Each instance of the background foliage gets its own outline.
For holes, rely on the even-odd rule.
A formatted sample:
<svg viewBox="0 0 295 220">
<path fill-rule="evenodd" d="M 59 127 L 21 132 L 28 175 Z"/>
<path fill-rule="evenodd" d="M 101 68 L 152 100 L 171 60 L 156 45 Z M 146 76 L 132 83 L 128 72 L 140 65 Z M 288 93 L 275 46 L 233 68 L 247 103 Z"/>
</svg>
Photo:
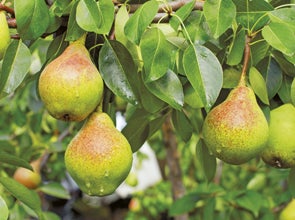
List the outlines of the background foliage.
<svg viewBox="0 0 295 220">
<path fill-rule="evenodd" d="M 179 2 L 171 2 L 151 0 L 146 2 L 132 0 L 128 2 L 116 2 L 109 0 L 61 0 L 49 1 L 29 0 L 25 1 L 15 0 L 4 3 L 15 11 L 6 17 L 10 22 L 12 40 L 0 65 L 1 114 L 0 119 L 0 174 L 0 219 L 24 219 L 31 215 L 42 219 L 60 219 L 49 209 L 50 198 L 79 201 L 70 187 L 65 188 L 63 183 L 68 181 L 63 161 L 63 153 L 68 143 L 83 123 L 68 123 L 55 120 L 44 109 L 37 92 L 38 77 L 43 68 L 63 51 L 68 44 L 88 32 L 86 45 L 105 82 L 105 89 L 103 110 L 115 118 L 115 114 L 119 109 L 115 101 L 118 97 L 128 105 L 122 109 L 128 123 L 122 131 L 132 145 L 133 152 L 137 152 L 144 142 L 148 141 L 156 153 L 159 161 L 165 161 L 167 154 L 162 126 L 167 117 L 172 122 L 178 150 L 182 179 L 187 193 L 175 201 L 170 189 L 173 184 L 164 165 L 163 172 L 163 181 L 144 192 L 138 192 L 131 197 L 137 200 L 137 209 L 131 208 L 125 218 L 156 219 L 162 214 L 166 216 L 176 216 L 187 212 L 192 219 L 276 219 L 280 211 L 295 193 L 294 187 L 295 178 L 293 169 L 279 170 L 267 166 L 258 157 L 241 166 L 232 166 L 216 160 L 204 146 L 200 132 L 204 117 L 211 108 L 224 100 L 229 91 L 236 86 L 242 69 L 246 35 L 250 38 L 251 57 L 248 75 L 248 82 L 257 95 L 259 104 L 268 118 L 270 110 L 285 103 L 295 103 L 295 10 L 291 0 L 253 0 L 249 1 L 235 0 L 186 1 L 183 5 Z M 37 190 L 29 190 L 16 182 L 11 177 L 18 166 L 29 167 L 29 161 L 46 154 L 42 168 L 42 184 Z"/>
</svg>

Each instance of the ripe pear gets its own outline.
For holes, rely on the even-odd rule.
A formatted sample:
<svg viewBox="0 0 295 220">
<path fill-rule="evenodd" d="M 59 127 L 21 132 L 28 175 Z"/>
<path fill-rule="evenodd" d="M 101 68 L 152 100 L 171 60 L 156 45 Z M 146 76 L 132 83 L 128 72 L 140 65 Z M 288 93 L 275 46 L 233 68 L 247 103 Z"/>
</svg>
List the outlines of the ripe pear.
<svg viewBox="0 0 295 220">
<path fill-rule="evenodd" d="M 264 162 L 274 167 L 279 168 L 288 168 L 295 167 L 295 138 L 294 134 L 295 128 L 295 107 L 291 104 L 285 104 L 281 106 L 270 111 L 269 137 L 266 148 L 262 151 L 261 156 Z"/>
<path fill-rule="evenodd" d="M 40 168 L 41 162 L 41 158 L 38 159 L 33 161 L 29 164 L 32 166 L 33 170 L 32 172 L 31 170 L 21 167 L 17 168 L 14 174 L 13 178 L 17 181 L 25 186 L 30 189 L 35 189 L 40 185 L 41 181 Z"/>
<path fill-rule="evenodd" d="M 295 199 L 292 199 L 288 204 L 282 211 L 280 214 L 279 219 L 280 220 L 294 220 L 295 218 Z"/>
<path fill-rule="evenodd" d="M 72 140 L 67 147 L 65 154 L 65 164 L 68 171 L 71 176 L 75 181 L 83 192 L 91 196 L 105 196 L 113 193 L 117 188 L 127 177 L 130 171 L 133 159 L 130 145 L 125 137 L 115 127 L 110 117 L 105 113 L 94 112 L 89 117 L 81 129 Z"/>
<path fill-rule="evenodd" d="M 8 24 L 6 18 L 6 16 L 5 11 L 2 11 L 0 10 L 0 43 L 0 59 L 1 61 L 7 48 L 10 42 L 10 36 Z"/>
<path fill-rule="evenodd" d="M 252 89 L 246 86 L 242 79 L 238 86 L 231 91 L 225 101 L 220 104 L 211 110 L 205 119 L 203 126 L 202 133 L 204 141 L 210 152 L 214 154 L 218 158 L 227 163 L 237 165 L 245 163 L 259 154 L 265 147 L 268 137 L 268 123 L 262 111 L 257 103 L 255 95 Z"/>
<path fill-rule="evenodd" d="M 92 62 L 91 58 L 88 51 L 84 45 L 85 41 L 85 37 L 72 43 L 71 43 L 60 56 L 55 59 L 45 67 L 40 76 L 38 85 L 40 97 L 49 113 L 55 118 L 66 121 L 82 121 L 92 112 L 100 102 L 102 98 L 103 88 L 103 82 L 99 72 L 96 67 Z"/>
</svg>

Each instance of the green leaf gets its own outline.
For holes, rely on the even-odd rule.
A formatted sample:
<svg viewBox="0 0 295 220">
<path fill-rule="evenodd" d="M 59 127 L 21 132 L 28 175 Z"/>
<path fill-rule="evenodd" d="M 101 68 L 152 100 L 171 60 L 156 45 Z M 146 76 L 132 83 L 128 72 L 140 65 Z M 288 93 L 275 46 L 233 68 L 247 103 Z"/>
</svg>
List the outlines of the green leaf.
<svg viewBox="0 0 295 220">
<path fill-rule="evenodd" d="M 3 59 L 2 72 L 1 70 L 0 81 L 0 91 L 4 91 L 5 93 L 9 94 L 15 90 L 21 83 L 28 72 L 31 64 L 31 55 L 30 51 L 27 47 L 22 41 L 23 40 L 13 40 L 8 47 Z"/>
<path fill-rule="evenodd" d="M 132 58 L 129 52 L 124 46 L 124 45 L 117 41 L 110 41 L 106 40 L 100 51 L 99 56 L 99 69 L 102 76 L 106 84 L 111 91 L 115 94 L 121 97 L 125 100 L 135 105 L 139 103 L 138 102 L 136 91 L 136 86 L 138 81 L 139 81 L 136 67 Z"/>
<path fill-rule="evenodd" d="M 239 70 L 232 68 L 228 68 L 224 70 L 223 75 L 223 88 L 235 88 L 238 84 L 240 80 L 241 75 L 241 71 L 237 71 Z"/>
<path fill-rule="evenodd" d="M 83 29 L 90 32 L 94 32 L 98 34 L 107 34 L 110 30 L 113 22 L 114 16 L 114 6 L 111 0 L 100 0 L 98 3 L 94 0 L 80 0 L 77 6 L 76 17 L 76 18 L 78 25 Z"/>
<path fill-rule="evenodd" d="M 196 208 L 196 203 L 203 198 L 196 193 L 191 193 L 186 195 L 185 195 L 182 197 L 173 202 L 173 203 L 169 209 L 169 216 L 176 216 L 185 213 L 187 213 L 195 208 Z"/>
<path fill-rule="evenodd" d="M 262 34 L 265 40 L 274 48 L 280 51 L 288 56 L 290 56 L 294 55 L 295 47 L 295 30 L 290 29 L 289 26 L 283 23 L 279 23 L 271 22 L 269 25 L 265 26 L 262 30 Z"/>
<path fill-rule="evenodd" d="M 295 77 L 295 65 L 287 60 L 285 55 L 280 52 L 275 50 L 273 50 L 272 53 L 273 54 L 275 59 L 278 63 L 280 67 L 284 72 L 285 73 L 290 76 Z"/>
<path fill-rule="evenodd" d="M 172 52 L 170 49 L 170 44 L 166 40 L 165 36 L 162 31 L 157 28 L 151 28 L 146 31 L 142 37 L 140 44 L 141 53 L 144 64 L 145 76 L 145 82 L 149 82 L 154 81 L 160 78 L 165 75 L 170 65 L 171 61 L 171 56 Z"/>
<path fill-rule="evenodd" d="M 216 100 L 222 87 L 223 79 L 222 68 L 218 60 L 214 54 L 207 48 L 203 46 L 197 45 L 193 46 L 191 45 L 184 51 L 183 60 L 183 65 L 185 73 L 193 88 L 197 91 L 201 98 L 204 104 L 207 111 L 212 107 Z"/>
<path fill-rule="evenodd" d="M 67 27 L 66 40 L 67 41 L 73 41 L 78 39 L 86 32 L 77 24 L 76 17 L 77 6 L 79 2 L 77 1 L 75 2 L 74 2 L 70 13 Z"/>
<path fill-rule="evenodd" d="M 174 108 L 179 110 L 182 108 L 184 101 L 184 95 L 182 85 L 178 77 L 173 71 L 169 69 L 164 76 L 157 80 L 149 83 L 145 83 L 146 86 L 149 90 L 152 93 L 157 97 L 167 103 Z"/>
<path fill-rule="evenodd" d="M 235 33 L 234 38 L 231 45 L 230 46 L 226 62 L 227 64 L 232 66 L 237 65 L 241 62 L 244 53 L 245 41 L 245 31 L 246 30 L 242 29 Z"/>
<path fill-rule="evenodd" d="M 214 197 L 209 198 L 206 202 L 206 203 L 204 207 L 204 212 L 203 219 L 210 220 L 214 220 L 214 214 L 216 203 L 216 198 Z"/>
<path fill-rule="evenodd" d="M 7 220 L 9 215 L 9 210 L 6 203 L 4 199 L 0 196 L 0 211 L 1 215 L 0 216 L 0 220 Z"/>
<path fill-rule="evenodd" d="M 204 14 L 214 38 L 217 38 L 227 30 L 232 24 L 235 18 L 236 14 L 236 8 L 232 1 L 230 0 L 212 0 L 208 1 L 205 1 L 203 11 L 204 9 Z"/>
<path fill-rule="evenodd" d="M 159 4 L 156 0 L 152 0 L 146 2 L 140 6 L 127 22 L 125 26 L 124 31 L 128 39 L 132 42 L 138 45 L 140 41 L 142 35 L 146 29 L 149 24 L 151 23 L 158 11 Z"/>
<path fill-rule="evenodd" d="M 32 170 L 32 168 L 31 166 L 27 161 L 16 156 L 5 152 L 6 151 L 1 151 L 0 154 L 0 161 L 1 163 L 5 163 L 18 167 L 22 167 Z"/>
<path fill-rule="evenodd" d="M 294 106 L 295 104 L 295 79 L 294 77 L 291 85 L 291 99 Z"/>
<path fill-rule="evenodd" d="M 251 67 L 249 73 L 249 80 L 252 88 L 257 95 L 263 103 L 269 105 L 269 103 L 267 91 L 266 85 L 265 81 L 263 77 L 260 73 L 255 67 Z"/>
<path fill-rule="evenodd" d="M 172 121 L 173 125 L 177 132 L 177 134 L 179 134 L 183 140 L 183 141 L 188 142 L 190 139 L 192 135 L 193 129 L 188 118 L 183 111 L 174 110 L 173 112 L 172 110 Z"/>
<path fill-rule="evenodd" d="M 256 219 L 258 217 L 259 213 L 259 211 L 263 205 L 264 201 L 261 195 L 257 192 L 249 190 L 246 191 L 246 192 L 234 199 L 236 200 L 237 205 L 248 210 L 252 212 Z"/>
<path fill-rule="evenodd" d="M 174 30 L 177 31 L 180 24 L 180 19 L 183 22 L 189 16 L 193 9 L 195 5 L 196 0 L 193 0 L 185 4 L 181 7 L 173 14 L 172 13 L 172 17 L 169 21 L 169 23 Z"/>
<path fill-rule="evenodd" d="M 49 25 L 49 10 L 47 6 L 44 1 L 36 0 L 25 1 L 21 0 L 15 0 L 14 2 L 14 6 L 17 24 L 17 30 L 23 40 L 31 40 L 35 39 L 39 37 L 45 32 Z"/>
<path fill-rule="evenodd" d="M 50 182 L 52 183 L 45 184 L 40 187 L 39 186 L 39 190 L 47 194 L 57 198 L 66 199 L 70 199 L 70 195 L 68 191 L 66 191 L 64 187 L 59 183 L 55 182 Z"/>
<path fill-rule="evenodd" d="M 285 75 L 284 76 L 282 82 L 282 84 L 278 92 L 278 94 L 280 98 L 283 102 L 284 103 L 292 103 L 291 94 L 291 87 L 293 78 L 289 77 Z M 294 102 L 295 100 L 295 95 L 294 97 Z"/>
<path fill-rule="evenodd" d="M 200 139 L 197 144 L 196 147 L 196 155 L 201 166 L 201 168 L 208 182 L 210 182 L 214 178 L 216 171 L 216 157 L 210 153 L 203 140 L 201 139 Z"/>
<path fill-rule="evenodd" d="M 295 168 L 291 168 L 289 172 L 288 181 L 288 186 L 289 186 L 288 188 L 291 193 L 293 198 L 295 198 L 295 186 L 294 188 L 295 184 Z"/>
<path fill-rule="evenodd" d="M 122 133 L 127 139 L 131 146 L 133 152 L 135 152 L 139 150 L 139 149 L 144 143 L 149 135 L 149 125 L 148 127 L 149 122 L 148 118 L 149 114 L 141 109 L 137 109 L 136 111 L 130 118 L 127 122 L 127 125 L 122 129 Z"/>
<path fill-rule="evenodd" d="M 0 179 L 0 182 L 5 188 L 8 191 L 17 199 L 22 202 L 30 208 L 37 214 L 40 219 L 40 220 L 43 219 L 40 199 L 38 195 L 34 190 L 30 190 L 26 187 L 20 183 L 11 178 L 2 176 Z"/>
<path fill-rule="evenodd" d="M 278 23 L 282 23 L 286 25 L 288 25 L 295 30 L 295 9 L 293 8 L 279 8 L 281 9 L 274 10 L 268 13 L 269 16 L 271 21 L 274 22 Z"/>
<path fill-rule="evenodd" d="M 260 41 L 260 43 L 258 39 L 258 42 L 256 42 L 252 45 L 251 46 L 251 62 L 253 66 L 257 65 L 260 61 L 264 59 L 268 54 L 270 49 L 270 45 L 265 41 Z"/>
</svg>

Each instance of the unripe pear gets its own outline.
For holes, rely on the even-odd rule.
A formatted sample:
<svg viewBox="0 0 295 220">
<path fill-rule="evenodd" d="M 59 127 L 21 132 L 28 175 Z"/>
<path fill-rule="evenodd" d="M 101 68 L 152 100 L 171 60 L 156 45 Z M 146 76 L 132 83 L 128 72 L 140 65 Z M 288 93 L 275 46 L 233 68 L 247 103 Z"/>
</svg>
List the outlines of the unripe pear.
<svg viewBox="0 0 295 220">
<path fill-rule="evenodd" d="M 125 137 L 115 127 L 110 117 L 105 113 L 100 113 L 94 112 L 89 117 L 81 129 L 72 140 L 67 147 L 65 154 L 65 164 L 68 171 L 71 176 L 75 181 L 83 192 L 91 196 L 103 196 L 112 194 L 125 179 L 130 171 L 133 159 L 130 145 Z"/>
<path fill-rule="evenodd" d="M 232 90 L 225 101 L 211 110 L 204 121 L 202 133 L 204 141 L 210 152 L 214 154 L 218 158 L 227 163 L 237 165 L 242 164 L 257 156 L 264 148 L 266 144 L 268 136 L 268 123 L 262 111 L 257 103 L 255 95 L 252 89 L 240 83 L 237 87 Z"/>
<path fill-rule="evenodd" d="M 295 128 L 295 107 L 291 104 L 285 104 L 281 106 L 270 111 L 269 137 L 266 148 L 262 151 L 261 156 L 264 162 L 276 168 L 288 168 L 295 167 L 295 138 L 294 134 Z"/>
<path fill-rule="evenodd" d="M 280 214 L 279 219 L 280 220 L 294 220 L 295 218 L 295 199 L 292 199 L 288 204 L 282 211 Z"/>
<path fill-rule="evenodd" d="M 47 110 L 54 118 L 67 121 L 82 121 L 95 109 L 102 99 L 103 87 L 103 82 L 99 72 L 96 67 L 92 62 L 91 58 L 88 51 L 84 46 L 85 38 L 78 40 L 69 45 L 62 54 L 45 67 L 40 76 L 38 88 L 40 96 Z"/>
<path fill-rule="evenodd" d="M 14 174 L 14 179 L 25 186 L 30 189 L 34 189 L 38 187 L 39 186 L 41 182 L 40 167 L 41 160 L 40 158 L 38 159 L 33 161 L 29 164 L 32 166 L 33 170 L 33 171 L 30 170 L 23 167 L 21 167 L 17 168 Z"/>
<path fill-rule="evenodd" d="M 10 36 L 8 24 L 6 18 L 5 11 L 1 11 L 0 9 L 0 59 L 1 61 L 7 48 L 10 42 Z"/>
</svg>

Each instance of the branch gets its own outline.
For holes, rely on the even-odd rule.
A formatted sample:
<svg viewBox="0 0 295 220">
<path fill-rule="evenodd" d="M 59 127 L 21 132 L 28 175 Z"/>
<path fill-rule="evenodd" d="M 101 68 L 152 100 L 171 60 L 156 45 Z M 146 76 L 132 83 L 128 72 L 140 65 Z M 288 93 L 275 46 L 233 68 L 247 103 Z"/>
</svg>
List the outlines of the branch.
<svg viewBox="0 0 295 220">
<path fill-rule="evenodd" d="M 0 11 L 3 10 L 10 14 L 14 17 L 15 15 L 14 9 L 11 8 L 5 5 L 0 3 Z"/>
<path fill-rule="evenodd" d="M 11 28 L 16 28 L 17 27 L 16 20 L 15 18 L 11 18 L 7 19 L 8 26 Z"/>
<path fill-rule="evenodd" d="M 245 85 L 245 80 L 248 67 L 250 58 L 250 45 L 251 37 L 247 35 L 246 38 L 245 42 L 244 57 L 242 72 L 239 84 L 241 85 Z"/>
<path fill-rule="evenodd" d="M 185 188 L 182 181 L 182 173 L 179 161 L 179 154 L 177 149 L 177 145 L 178 145 L 174 131 L 171 122 L 171 116 L 172 115 L 168 114 L 162 128 L 164 142 L 167 154 L 166 158 L 167 164 L 169 168 L 169 179 L 172 184 L 172 188 L 173 200 L 176 200 L 184 196 L 185 192 Z M 175 220 L 185 220 L 189 219 L 187 214 L 183 214 L 176 217 L 175 216 Z"/>
</svg>

